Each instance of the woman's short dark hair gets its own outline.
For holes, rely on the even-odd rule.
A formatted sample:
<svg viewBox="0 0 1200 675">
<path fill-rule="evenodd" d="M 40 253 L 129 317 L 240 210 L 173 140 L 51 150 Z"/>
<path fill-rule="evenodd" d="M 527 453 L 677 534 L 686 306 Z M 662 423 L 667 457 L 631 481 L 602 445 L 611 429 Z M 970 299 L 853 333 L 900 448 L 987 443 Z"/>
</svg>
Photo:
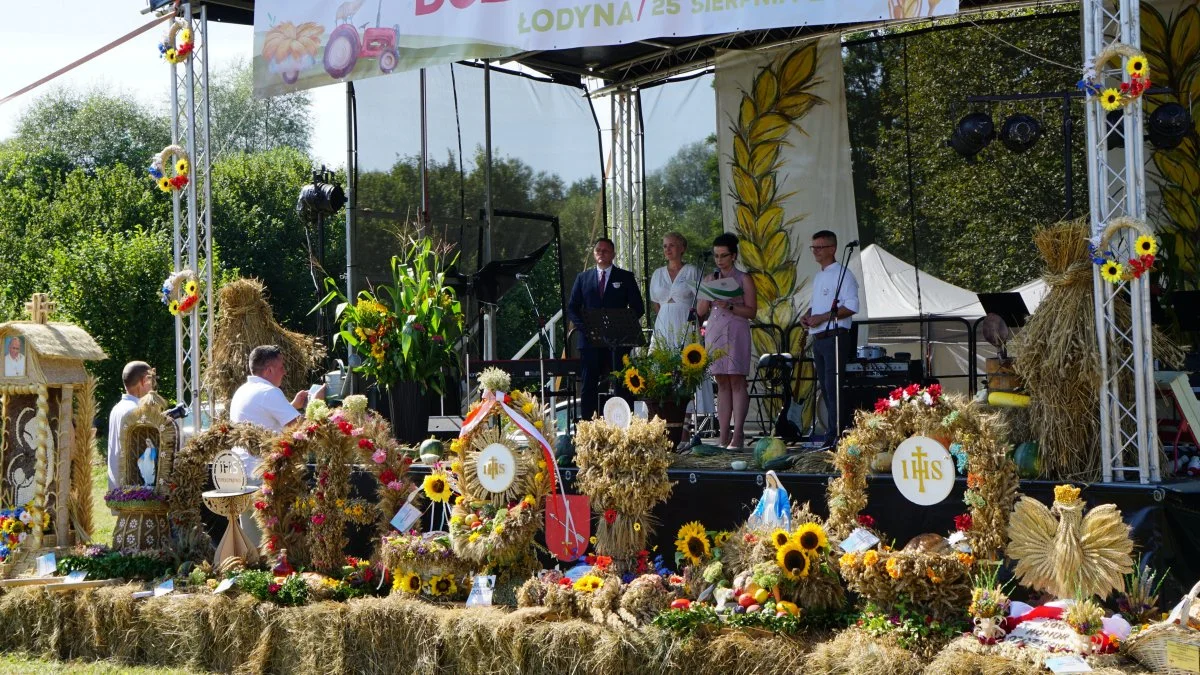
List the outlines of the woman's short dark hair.
<svg viewBox="0 0 1200 675">
<path fill-rule="evenodd" d="M 738 249 L 738 237 L 731 233 L 726 232 L 719 235 L 713 240 L 712 246 L 715 247 L 719 246 L 726 247 L 732 254 L 737 255 Z"/>
</svg>

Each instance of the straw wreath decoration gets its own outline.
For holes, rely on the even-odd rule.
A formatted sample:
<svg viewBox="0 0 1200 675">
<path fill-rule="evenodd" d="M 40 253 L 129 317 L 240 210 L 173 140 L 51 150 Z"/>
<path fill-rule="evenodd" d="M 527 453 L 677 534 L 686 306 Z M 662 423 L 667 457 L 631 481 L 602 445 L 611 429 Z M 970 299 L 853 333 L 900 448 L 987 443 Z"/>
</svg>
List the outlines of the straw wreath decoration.
<svg viewBox="0 0 1200 675">
<path fill-rule="evenodd" d="M 1089 243 L 1089 252 L 1093 263 L 1100 267 L 1101 278 L 1114 285 L 1140 278 L 1152 269 L 1155 263 L 1159 245 L 1157 240 L 1147 225 L 1142 221 L 1127 217 L 1121 217 L 1110 221 L 1103 231 Z M 1113 237 L 1123 230 L 1132 230 L 1137 236 L 1132 245 L 1132 255 L 1123 262 L 1111 246 Z"/>
<path fill-rule="evenodd" d="M 190 172 L 190 161 L 187 151 L 179 145 L 173 144 L 163 149 L 152 161 L 147 171 L 155 180 L 160 190 L 168 193 L 181 190 L 188 185 Z M 168 176 L 168 167 L 173 169 L 174 173 Z M 171 157 L 175 158 L 172 163 Z"/>
<path fill-rule="evenodd" d="M 162 303 L 166 305 L 173 316 L 183 316 L 193 309 L 199 301 L 199 285 L 195 273 L 187 268 L 180 271 L 172 273 L 163 283 L 160 290 Z"/>
<path fill-rule="evenodd" d="M 158 46 L 160 57 L 172 65 L 185 62 L 192 54 L 194 50 L 193 32 L 187 20 L 177 17 L 170 24 L 166 35 Z"/>
<path fill-rule="evenodd" d="M 1109 111 L 1117 110 L 1134 102 L 1151 86 L 1149 64 L 1145 55 L 1132 46 L 1122 43 L 1113 43 L 1097 54 L 1092 64 L 1085 69 L 1082 78 L 1077 83 L 1077 87 L 1090 97 L 1099 97 L 1104 108 Z M 1125 71 L 1130 79 L 1116 87 L 1103 87 L 1103 70 L 1110 60 L 1118 56 L 1126 58 Z"/>
</svg>

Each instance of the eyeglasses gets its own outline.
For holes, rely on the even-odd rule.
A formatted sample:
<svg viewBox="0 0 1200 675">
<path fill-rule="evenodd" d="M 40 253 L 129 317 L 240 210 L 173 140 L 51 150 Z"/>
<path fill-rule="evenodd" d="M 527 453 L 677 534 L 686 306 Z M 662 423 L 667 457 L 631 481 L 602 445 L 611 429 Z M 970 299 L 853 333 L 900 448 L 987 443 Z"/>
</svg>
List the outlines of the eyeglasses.
<svg viewBox="0 0 1200 675">
<path fill-rule="evenodd" d="M 809 246 L 810 250 L 815 251 L 827 248 L 836 248 L 836 245 L 822 245 L 820 246 Z"/>
<path fill-rule="evenodd" d="M 725 259 L 733 257 L 734 254 L 730 253 L 715 253 L 714 256 L 715 259 Z"/>
</svg>

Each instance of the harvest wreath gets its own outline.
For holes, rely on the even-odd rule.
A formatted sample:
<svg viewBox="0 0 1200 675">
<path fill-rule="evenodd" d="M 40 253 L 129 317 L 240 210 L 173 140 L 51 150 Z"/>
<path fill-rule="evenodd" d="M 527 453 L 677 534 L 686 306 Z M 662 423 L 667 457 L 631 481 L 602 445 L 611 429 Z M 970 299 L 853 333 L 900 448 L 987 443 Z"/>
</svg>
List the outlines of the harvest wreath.
<svg viewBox="0 0 1200 675">
<path fill-rule="evenodd" d="M 955 459 L 957 471 L 967 474 L 967 488 L 964 498 L 969 512 L 955 520 L 971 552 L 951 550 L 940 536 L 920 535 L 898 552 L 886 547 L 843 555 L 839 561 L 840 572 L 852 590 L 883 605 L 891 605 L 906 597 L 936 613 L 957 613 L 968 602 L 971 589 L 970 572 L 976 558 L 994 560 L 1005 543 L 1008 518 L 1017 494 L 1017 469 L 1007 454 L 1002 425 L 994 415 L 986 414 L 965 399 L 943 396 L 937 384 L 923 389 L 916 384 L 897 390 L 877 404 L 875 413 L 856 412 L 855 426 L 840 443 L 834 461 L 840 474 L 829 484 L 830 533 L 844 540 L 858 524 L 860 512 L 867 506 L 867 475 L 877 453 L 891 451 L 912 435 L 928 436 L 944 444 Z"/>
</svg>

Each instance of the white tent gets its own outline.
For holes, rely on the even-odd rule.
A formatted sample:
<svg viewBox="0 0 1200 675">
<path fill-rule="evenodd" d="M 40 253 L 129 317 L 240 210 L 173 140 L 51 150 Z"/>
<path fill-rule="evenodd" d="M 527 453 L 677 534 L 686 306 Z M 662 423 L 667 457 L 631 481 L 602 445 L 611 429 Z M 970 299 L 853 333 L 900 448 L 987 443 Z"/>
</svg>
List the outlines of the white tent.
<svg viewBox="0 0 1200 675">
<path fill-rule="evenodd" d="M 1048 292 L 1048 287 L 1043 279 L 1038 278 L 1008 290 L 1008 292 L 1013 292 L 1020 293 L 1028 311 L 1031 315 L 1035 311 Z"/>
<path fill-rule="evenodd" d="M 916 319 L 922 315 L 926 317 L 944 317 L 952 320 L 934 322 L 926 326 L 925 334 L 927 374 L 941 378 L 943 386 L 950 390 L 966 393 L 968 388 L 969 324 L 985 315 L 975 293 L 942 280 L 925 272 L 917 272 L 912 265 L 898 258 L 877 245 L 870 245 L 861 252 L 861 297 L 865 302 L 864 309 L 855 316 L 857 321 L 885 319 Z M 921 358 L 921 324 L 912 322 L 864 325 L 859 328 L 859 343 L 885 347 L 889 353 L 906 352 L 912 354 L 912 358 Z M 977 354 L 977 373 L 982 371 L 983 361 Z M 918 304 L 918 275 L 920 292 L 920 304 Z"/>
</svg>

